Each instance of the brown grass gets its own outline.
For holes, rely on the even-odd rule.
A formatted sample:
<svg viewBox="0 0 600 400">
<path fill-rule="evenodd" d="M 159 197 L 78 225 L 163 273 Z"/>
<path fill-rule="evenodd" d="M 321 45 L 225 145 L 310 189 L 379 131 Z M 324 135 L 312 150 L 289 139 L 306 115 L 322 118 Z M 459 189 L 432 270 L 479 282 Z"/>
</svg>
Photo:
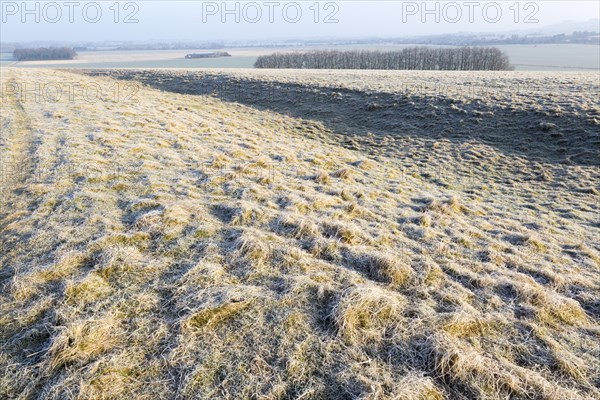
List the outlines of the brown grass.
<svg viewBox="0 0 600 400">
<path fill-rule="evenodd" d="M 62 98 L 58 103 L 23 101 L 9 94 L 0 105 L 0 170 L 19 164 L 21 174 L 3 174 L 0 190 L 0 398 L 91 399 L 451 399 L 599 399 L 600 365 L 598 361 L 600 265 L 597 183 L 600 178 L 590 149 L 595 147 L 597 75 L 580 73 L 469 73 L 369 71 L 151 71 L 117 70 L 80 73 L 3 67 L 1 82 L 97 83 L 106 88 L 125 82 L 143 81 L 136 103 Z M 469 99 L 459 92 L 443 96 L 426 90 L 432 82 L 451 85 L 479 84 L 499 89 L 518 84 L 525 96 Z M 270 95 L 243 100 L 222 85 L 210 96 L 191 92 L 205 83 L 234 83 L 243 89 L 274 89 Z M 424 87 L 418 97 L 404 92 L 406 82 Z M 363 114 L 375 95 L 382 108 Z"/>
<path fill-rule="evenodd" d="M 388 329 L 393 330 L 395 324 L 400 322 L 405 301 L 400 295 L 389 293 L 377 287 L 356 286 L 346 289 L 341 295 L 337 303 L 332 310 L 332 316 L 336 324 L 339 334 L 346 340 L 352 343 L 359 343 L 382 338 Z"/>
</svg>

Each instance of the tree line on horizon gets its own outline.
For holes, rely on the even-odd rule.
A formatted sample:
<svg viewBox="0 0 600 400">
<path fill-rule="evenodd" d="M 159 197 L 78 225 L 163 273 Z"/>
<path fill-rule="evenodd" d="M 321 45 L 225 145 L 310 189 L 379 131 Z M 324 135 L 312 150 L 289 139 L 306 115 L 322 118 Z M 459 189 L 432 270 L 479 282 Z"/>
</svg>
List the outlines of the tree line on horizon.
<svg viewBox="0 0 600 400">
<path fill-rule="evenodd" d="M 364 50 L 338 51 L 334 50 L 318 50 L 306 52 L 276 53 L 269 55 L 259 56 L 254 66 L 258 68 L 268 68 L 279 69 L 283 68 L 306 69 L 336 69 L 399 70 L 437 70 L 460 71 L 491 71 L 512 70 L 513 68 L 506 53 L 493 47 L 434 48 L 421 46 L 394 51 Z"/>
<path fill-rule="evenodd" d="M 48 48 L 19 48 L 14 50 L 13 54 L 13 58 L 18 61 L 48 60 L 73 60 L 77 55 L 76 51 L 72 48 L 66 47 L 50 47 Z"/>
</svg>

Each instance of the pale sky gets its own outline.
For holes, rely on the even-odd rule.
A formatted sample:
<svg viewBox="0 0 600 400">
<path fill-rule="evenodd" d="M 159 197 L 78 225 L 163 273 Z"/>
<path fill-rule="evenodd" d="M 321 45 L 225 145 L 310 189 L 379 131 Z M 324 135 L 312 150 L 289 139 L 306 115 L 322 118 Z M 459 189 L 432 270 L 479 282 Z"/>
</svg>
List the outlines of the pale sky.
<svg viewBox="0 0 600 400">
<path fill-rule="evenodd" d="M 1 38 L 2 42 L 53 41 L 209 41 L 266 40 L 328 38 L 396 37 L 463 32 L 495 32 L 533 30 L 568 21 L 587 21 L 600 16 L 600 1 L 518 1 L 514 0 L 480 1 L 331 1 L 257 1 L 253 2 L 191 1 L 120 1 L 115 8 L 115 1 L 30 1 L 26 2 L 1 0 Z"/>
</svg>

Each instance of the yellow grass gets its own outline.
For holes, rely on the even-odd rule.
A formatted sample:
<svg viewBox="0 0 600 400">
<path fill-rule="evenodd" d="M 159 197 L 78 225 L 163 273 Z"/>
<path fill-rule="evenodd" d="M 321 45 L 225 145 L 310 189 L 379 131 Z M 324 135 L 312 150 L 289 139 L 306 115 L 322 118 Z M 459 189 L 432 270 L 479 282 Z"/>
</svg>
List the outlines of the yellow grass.
<svg viewBox="0 0 600 400">
<path fill-rule="evenodd" d="M 112 98 L 110 90 L 96 103 L 66 96 L 55 102 L 26 100 L 7 92 L 1 104 L 0 291 L 0 398 L 95 399 L 508 399 L 599 399 L 600 277 L 598 166 L 589 150 L 597 146 L 597 75 L 581 73 L 477 73 L 316 71 L 112 71 L 80 73 L 30 69 L 3 69 L 2 84 L 76 82 L 110 88 L 132 80 L 144 83 L 132 102 Z M 440 99 L 427 83 L 454 85 L 480 84 L 499 89 L 518 83 L 526 93 L 516 98 L 468 98 L 456 91 Z M 215 95 L 195 94 L 192 83 L 231 80 L 248 90 L 275 89 L 273 94 L 241 98 L 221 87 Z M 425 85 L 420 93 L 406 93 L 406 84 Z M 366 109 L 375 96 L 382 109 Z M 562 113 L 553 114 L 559 100 Z"/>
</svg>

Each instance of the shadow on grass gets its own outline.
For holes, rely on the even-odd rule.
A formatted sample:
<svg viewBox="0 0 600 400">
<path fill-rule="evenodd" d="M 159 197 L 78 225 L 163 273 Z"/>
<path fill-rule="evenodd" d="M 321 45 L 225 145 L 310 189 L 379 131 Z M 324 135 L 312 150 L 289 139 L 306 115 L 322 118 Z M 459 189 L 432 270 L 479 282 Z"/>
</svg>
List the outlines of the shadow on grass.
<svg viewBox="0 0 600 400">
<path fill-rule="evenodd" d="M 371 154 L 402 153 L 402 138 L 433 141 L 447 139 L 459 145 L 475 141 L 491 146 L 506 154 L 522 156 L 530 160 L 550 163 L 592 166 L 600 165 L 600 154 L 595 150 L 600 144 L 597 126 L 593 125 L 592 116 L 583 113 L 567 112 L 553 114 L 548 110 L 525 107 L 525 102 L 514 102 L 510 96 L 527 97 L 530 102 L 533 95 L 548 96 L 534 103 L 552 102 L 554 93 L 544 95 L 540 92 L 505 93 L 503 98 L 490 97 L 468 101 L 458 100 L 433 93 L 391 93 L 359 91 L 340 87 L 278 82 L 228 75 L 224 73 L 184 71 L 95 70 L 84 72 L 93 76 L 104 75 L 119 79 L 136 81 L 160 90 L 183 94 L 215 96 L 224 101 L 239 103 L 262 110 L 269 110 L 288 116 L 321 122 L 342 145 L 351 149 L 368 150 Z"/>
</svg>

